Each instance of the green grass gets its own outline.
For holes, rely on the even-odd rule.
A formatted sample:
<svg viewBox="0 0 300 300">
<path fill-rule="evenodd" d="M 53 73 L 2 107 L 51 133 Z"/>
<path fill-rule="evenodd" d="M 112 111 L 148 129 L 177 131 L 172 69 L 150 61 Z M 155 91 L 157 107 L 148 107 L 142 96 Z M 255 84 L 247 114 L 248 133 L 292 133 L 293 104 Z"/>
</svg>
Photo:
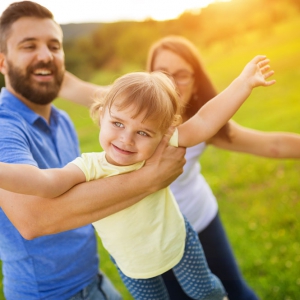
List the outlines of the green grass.
<svg viewBox="0 0 300 300">
<path fill-rule="evenodd" d="M 299 184 L 300 164 L 299 160 L 276 160 L 219 150 L 209 146 L 201 160 L 203 171 L 218 200 L 222 219 L 243 274 L 247 281 L 262 299 L 296 300 L 300 298 L 300 243 L 299 239 L 300 225 L 300 188 Z M 267 54 L 271 59 L 271 64 L 275 71 L 276 85 L 268 88 L 257 88 L 233 119 L 242 125 L 262 130 L 292 131 L 300 133 L 300 98 L 299 94 L 300 72 L 300 30 L 300 20 L 296 19 L 286 23 L 282 23 L 262 34 L 250 33 L 226 45 L 218 45 L 202 51 L 203 59 L 217 87 L 221 90 L 225 88 L 255 54 Z M 89 118 L 87 110 L 79 106 L 60 100 L 55 103 L 69 112 L 76 125 L 83 152 L 101 150 L 98 141 L 98 129 Z M 116 270 L 98 238 L 101 261 L 101 268 L 111 279 L 127 300 L 131 299 L 119 278 Z M 104 74 L 94 76 L 103 78 Z"/>
<path fill-rule="evenodd" d="M 277 160 L 256 157 L 244 154 L 218 150 L 209 146 L 201 160 L 203 172 L 211 186 L 219 202 L 220 213 L 244 276 L 250 284 L 262 299 L 300 299 L 300 244 L 299 239 L 300 221 L 300 189 L 299 184 L 300 164 L 299 160 Z M 233 118 L 241 125 L 265 131 L 290 131 L 300 133 L 300 104 L 299 90 L 300 74 L 299 70 L 300 54 L 300 34 L 292 29 L 300 24 L 297 19 L 293 22 L 282 24 L 270 30 L 270 34 L 255 42 L 228 50 L 224 57 L 220 52 L 217 60 L 207 52 L 206 59 L 210 73 L 220 89 L 224 88 L 242 68 L 244 63 L 254 55 L 259 53 L 268 55 L 271 60 L 271 65 L 275 71 L 276 85 L 268 88 L 257 88 Z M 238 43 L 241 45 L 250 37 L 244 36 Z M 231 74 L 226 79 L 226 74 Z"/>
</svg>

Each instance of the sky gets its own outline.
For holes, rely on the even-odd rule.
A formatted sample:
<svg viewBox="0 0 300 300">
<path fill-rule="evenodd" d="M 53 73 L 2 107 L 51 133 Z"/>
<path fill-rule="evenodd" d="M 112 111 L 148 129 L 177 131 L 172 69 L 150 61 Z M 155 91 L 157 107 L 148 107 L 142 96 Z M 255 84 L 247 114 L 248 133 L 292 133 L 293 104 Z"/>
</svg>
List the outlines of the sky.
<svg viewBox="0 0 300 300">
<path fill-rule="evenodd" d="M 185 11 L 197 9 L 204 7 L 213 2 L 229 1 L 231 0 L 59 0 L 36 0 L 34 1 L 48 8 L 54 15 L 56 21 L 61 24 L 74 23 L 101 22 L 111 22 L 131 20 L 141 21 L 150 18 L 157 20 L 163 20 L 175 18 Z M 19 1 L 4 0 L 0 0 L 0 15 L 4 11 L 9 4 Z"/>
</svg>

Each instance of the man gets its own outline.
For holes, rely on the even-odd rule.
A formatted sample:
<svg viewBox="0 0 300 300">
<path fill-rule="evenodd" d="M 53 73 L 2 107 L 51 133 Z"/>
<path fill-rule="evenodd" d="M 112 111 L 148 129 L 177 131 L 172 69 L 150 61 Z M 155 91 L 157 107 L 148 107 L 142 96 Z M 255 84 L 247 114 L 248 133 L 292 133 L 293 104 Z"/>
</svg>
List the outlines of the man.
<svg viewBox="0 0 300 300">
<path fill-rule="evenodd" d="M 43 199 L 11 193 L 0 190 L 0 256 L 3 264 L 4 286 L 4 293 L 7 300 L 25 299 L 87 299 L 121 299 L 119 293 L 113 288 L 108 279 L 98 272 L 98 260 L 95 235 L 90 223 L 129 206 L 135 203 L 147 195 L 168 185 L 182 172 L 184 150 L 167 147 L 167 137 L 154 154 L 141 170 L 132 173 L 86 183 L 77 186 L 57 199 Z M 78 142 L 73 125 L 66 113 L 58 110 L 51 104 L 59 92 L 65 70 L 61 28 L 53 19 L 52 13 L 44 7 L 29 1 L 12 3 L 3 13 L 0 19 L 0 71 L 4 74 L 6 88 L 2 89 L 0 96 L 0 160 L 4 162 L 30 164 L 40 168 L 57 168 L 61 167 L 79 155 Z M 37 237 L 42 236 L 33 240 L 25 240 Z"/>
</svg>

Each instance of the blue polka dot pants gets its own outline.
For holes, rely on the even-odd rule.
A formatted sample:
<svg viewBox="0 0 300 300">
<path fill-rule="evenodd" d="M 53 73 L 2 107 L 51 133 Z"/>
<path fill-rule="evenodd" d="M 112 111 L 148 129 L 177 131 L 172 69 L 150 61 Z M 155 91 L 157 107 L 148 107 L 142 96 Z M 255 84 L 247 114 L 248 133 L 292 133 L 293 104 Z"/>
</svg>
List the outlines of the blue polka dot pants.
<svg viewBox="0 0 300 300">
<path fill-rule="evenodd" d="M 213 274 L 211 272 L 207 264 L 201 244 L 196 233 L 188 222 L 185 220 L 187 233 L 185 251 L 181 261 L 172 269 L 180 285 L 187 295 L 193 299 L 208 300 L 221 300 L 225 297 L 226 293 L 219 279 Z M 147 279 L 133 279 L 126 276 L 118 268 L 118 270 L 123 281 L 129 291 L 135 300 L 170 300 L 167 290 L 161 277 L 159 276 Z"/>
</svg>

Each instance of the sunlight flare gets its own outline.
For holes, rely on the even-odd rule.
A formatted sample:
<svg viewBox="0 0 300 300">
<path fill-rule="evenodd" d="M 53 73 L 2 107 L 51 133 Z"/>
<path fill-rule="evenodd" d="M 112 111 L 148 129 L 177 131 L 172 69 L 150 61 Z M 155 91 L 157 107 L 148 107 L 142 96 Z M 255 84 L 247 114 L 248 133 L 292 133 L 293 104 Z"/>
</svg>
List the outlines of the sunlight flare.
<svg viewBox="0 0 300 300">
<path fill-rule="evenodd" d="M 172 1 L 172 2 L 171 6 L 167 0 L 166 2 L 162 1 L 160 5 L 161 9 L 157 10 L 157 3 L 153 2 L 152 1 L 153 4 L 151 8 L 151 17 L 155 20 L 160 21 L 177 18 L 178 16 L 186 11 L 194 11 L 198 12 L 200 9 L 205 7 L 209 5 L 210 4 L 218 2 L 229 2 L 232 0 L 188 0 L 184 1 Z"/>
</svg>

